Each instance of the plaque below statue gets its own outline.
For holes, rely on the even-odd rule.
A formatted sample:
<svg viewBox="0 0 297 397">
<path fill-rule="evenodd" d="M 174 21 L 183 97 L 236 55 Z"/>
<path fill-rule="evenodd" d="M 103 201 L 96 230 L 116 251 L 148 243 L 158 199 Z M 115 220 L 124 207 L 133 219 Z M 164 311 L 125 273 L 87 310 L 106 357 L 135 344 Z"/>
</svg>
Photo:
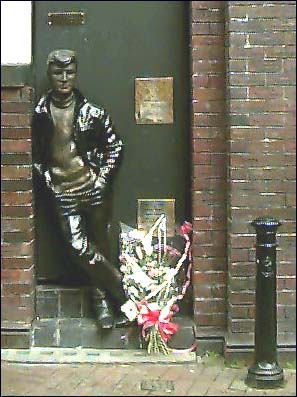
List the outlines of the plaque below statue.
<svg viewBox="0 0 297 397">
<path fill-rule="evenodd" d="M 112 180 L 120 160 L 123 144 L 115 132 L 110 116 L 102 107 L 91 104 L 75 87 L 77 72 L 77 60 L 75 52 L 70 50 L 56 50 L 49 53 L 47 73 L 51 87 L 49 92 L 41 98 L 35 109 L 33 117 L 33 157 L 34 169 L 46 184 L 49 192 L 53 197 L 59 221 L 71 260 L 78 264 L 83 271 L 87 273 L 91 281 L 97 322 L 100 328 L 108 329 L 117 326 L 127 325 L 127 320 L 120 311 L 120 307 L 126 300 L 120 272 L 108 259 L 107 227 L 108 221 L 108 196 Z"/>
</svg>

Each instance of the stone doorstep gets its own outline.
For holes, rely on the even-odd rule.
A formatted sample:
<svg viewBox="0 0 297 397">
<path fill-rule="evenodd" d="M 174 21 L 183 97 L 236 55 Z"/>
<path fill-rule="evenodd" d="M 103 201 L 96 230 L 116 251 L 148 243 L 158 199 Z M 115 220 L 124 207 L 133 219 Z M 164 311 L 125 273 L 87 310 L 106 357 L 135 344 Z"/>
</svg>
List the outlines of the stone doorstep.
<svg viewBox="0 0 297 397">
<path fill-rule="evenodd" d="M 42 348 L 34 347 L 30 349 L 1 349 L 1 360 L 6 362 L 15 363 L 38 364 L 57 364 L 96 363 L 167 363 L 195 363 L 201 359 L 197 356 L 195 352 L 191 352 L 171 353 L 167 356 L 163 355 L 148 355 L 145 350 L 102 349 L 72 348 Z"/>
</svg>

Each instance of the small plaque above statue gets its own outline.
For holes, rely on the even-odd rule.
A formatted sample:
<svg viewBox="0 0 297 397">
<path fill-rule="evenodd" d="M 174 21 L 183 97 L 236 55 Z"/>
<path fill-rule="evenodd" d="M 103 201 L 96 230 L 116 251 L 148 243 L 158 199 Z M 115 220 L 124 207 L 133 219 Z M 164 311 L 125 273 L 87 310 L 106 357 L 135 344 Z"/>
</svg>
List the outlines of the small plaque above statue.
<svg viewBox="0 0 297 397">
<path fill-rule="evenodd" d="M 173 77 L 164 77 L 160 78 L 135 78 L 135 119 L 137 124 L 169 124 L 173 123 Z"/>
<path fill-rule="evenodd" d="M 65 12 L 49 12 L 48 15 L 48 25 L 51 26 L 57 25 L 61 26 L 68 25 L 81 25 L 85 24 L 85 13 L 83 12 L 69 11 Z"/>
<path fill-rule="evenodd" d="M 148 231 L 162 214 L 165 214 L 167 219 L 167 235 L 172 238 L 175 234 L 175 199 L 138 199 L 137 227 L 146 231 Z"/>
</svg>

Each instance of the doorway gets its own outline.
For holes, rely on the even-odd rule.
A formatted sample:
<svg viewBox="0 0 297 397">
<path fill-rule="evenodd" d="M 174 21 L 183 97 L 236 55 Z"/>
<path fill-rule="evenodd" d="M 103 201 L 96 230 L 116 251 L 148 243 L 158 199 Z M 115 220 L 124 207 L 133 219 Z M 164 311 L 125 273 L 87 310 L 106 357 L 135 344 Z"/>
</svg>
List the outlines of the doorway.
<svg viewBox="0 0 297 397">
<path fill-rule="evenodd" d="M 102 105 L 110 114 L 118 134 L 124 142 L 124 157 L 114 183 L 110 242 L 113 262 L 117 262 L 118 254 L 118 226 L 121 221 L 136 228 L 137 224 L 137 204 L 139 199 L 175 199 L 175 226 L 178 227 L 185 219 L 190 220 L 190 205 L 189 94 L 188 16 L 188 2 L 155 1 L 151 2 L 136 1 L 35 1 L 34 6 L 35 23 L 34 40 L 34 61 L 36 98 L 47 91 L 46 62 L 47 56 L 52 49 L 65 48 L 77 51 L 78 57 L 78 87 L 91 102 Z M 76 281 L 75 275 L 64 265 L 66 261 L 57 226 L 46 191 L 35 180 L 37 280 L 44 284 Z M 137 124 L 135 117 L 135 78 L 159 78 L 161 77 L 173 77 L 173 121 L 165 124 Z M 60 13 L 79 13 L 84 14 L 84 24 L 74 23 L 66 19 L 62 22 L 51 21 L 50 15 Z M 82 282 L 81 275 L 77 279 Z"/>
</svg>

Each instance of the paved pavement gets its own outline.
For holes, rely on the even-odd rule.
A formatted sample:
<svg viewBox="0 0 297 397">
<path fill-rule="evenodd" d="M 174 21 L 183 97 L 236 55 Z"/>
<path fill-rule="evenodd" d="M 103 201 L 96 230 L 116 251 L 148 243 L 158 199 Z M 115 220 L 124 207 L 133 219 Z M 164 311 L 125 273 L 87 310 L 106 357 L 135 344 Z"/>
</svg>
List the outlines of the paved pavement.
<svg viewBox="0 0 297 397">
<path fill-rule="evenodd" d="M 275 396 L 296 396 L 296 371 L 284 369 L 286 381 L 284 388 L 271 390 L 249 389 L 244 382 L 247 372 L 247 368 L 229 368 L 225 366 L 222 358 L 216 357 L 205 357 L 194 362 L 166 363 L 132 363 L 128 364 L 120 363 L 102 363 L 94 362 L 53 364 L 55 363 L 17 363 L 6 361 L 1 361 L 1 396 L 138 396 L 146 395 L 173 396 Z"/>
</svg>

